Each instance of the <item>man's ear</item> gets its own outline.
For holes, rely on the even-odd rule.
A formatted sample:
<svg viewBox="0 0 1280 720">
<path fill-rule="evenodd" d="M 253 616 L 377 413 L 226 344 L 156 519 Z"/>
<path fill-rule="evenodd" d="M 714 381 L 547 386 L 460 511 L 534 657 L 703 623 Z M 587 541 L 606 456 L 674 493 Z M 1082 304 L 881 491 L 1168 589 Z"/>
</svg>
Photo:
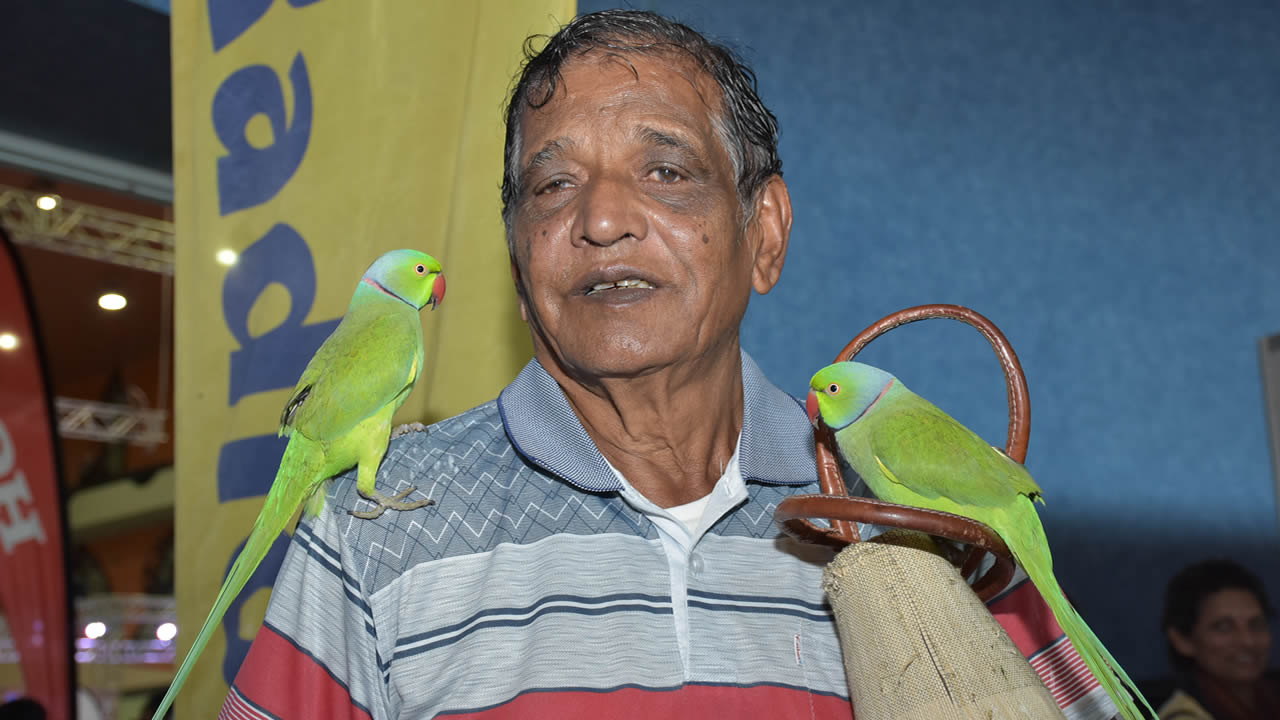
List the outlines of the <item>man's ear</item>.
<svg viewBox="0 0 1280 720">
<path fill-rule="evenodd" d="M 748 230 L 754 249 L 752 286 L 760 294 L 767 294 L 778 281 L 784 264 L 792 225 L 792 209 L 787 186 L 780 175 L 773 175 L 757 193 L 755 200 L 755 211 Z"/>
<path fill-rule="evenodd" d="M 1166 636 L 1169 642 L 1176 652 L 1189 658 L 1194 658 L 1195 654 L 1194 644 L 1190 638 L 1184 635 L 1175 628 L 1171 627 L 1166 629 Z"/>
<path fill-rule="evenodd" d="M 517 296 L 519 310 L 522 320 L 527 324 L 529 320 L 525 294 L 519 269 L 516 262 L 513 257 L 510 261 L 510 269 L 512 278 Z"/>
</svg>

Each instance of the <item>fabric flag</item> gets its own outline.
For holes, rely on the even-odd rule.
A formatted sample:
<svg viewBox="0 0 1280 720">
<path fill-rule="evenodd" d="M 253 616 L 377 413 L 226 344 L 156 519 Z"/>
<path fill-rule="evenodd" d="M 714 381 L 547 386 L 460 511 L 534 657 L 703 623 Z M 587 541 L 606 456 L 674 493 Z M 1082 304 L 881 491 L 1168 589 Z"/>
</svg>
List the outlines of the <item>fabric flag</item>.
<svg viewBox="0 0 1280 720">
<path fill-rule="evenodd" d="M 73 711 L 74 674 L 63 516 L 51 406 L 46 388 L 40 347 L 16 250 L 0 232 L 0 557 L 0 605 L 19 656 L 25 693 L 43 704 L 52 720 L 70 719 Z"/>
<path fill-rule="evenodd" d="M 527 35 L 551 32 L 574 14 L 572 0 L 446 2 L 245 1 L 174 4 L 172 16 L 176 227 L 176 404 L 177 440 L 176 567 L 181 651 L 189 646 L 256 515 L 284 449 L 275 431 L 281 409 L 307 360 L 335 327 L 365 267 L 386 250 L 407 246 L 429 252 L 442 262 L 449 285 L 448 298 L 439 310 L 424 314 L 425 362 L 416 388 L 395 421 L 436 421 L 493 398 L 531 356 L 528 334 L 518 316 L 499 211 L 503 132 L 501 107 Z M 201 717 L 220 704 L 261 620 L 286 543 L 278 542 L 224 619 L 179 699 L 179 716 Z"/>
</svg>

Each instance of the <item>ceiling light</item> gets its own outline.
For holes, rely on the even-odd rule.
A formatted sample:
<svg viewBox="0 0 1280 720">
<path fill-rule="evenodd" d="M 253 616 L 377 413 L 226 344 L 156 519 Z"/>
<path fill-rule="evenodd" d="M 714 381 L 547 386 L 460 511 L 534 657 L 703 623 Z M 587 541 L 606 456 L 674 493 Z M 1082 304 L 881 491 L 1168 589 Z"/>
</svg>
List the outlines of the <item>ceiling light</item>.
<svg viewBox="0 0 1280 720">
<path fill-rule="evenodd" d="M 98 300 L 99 306 L 105 310 L 114 311 L 122 309 L 127 305 L 127 301 L 125 297 L 117 293 L 105 293 Z"/>
<path fill-rule="evenodd" d="M 17 335 L 10 332 L 0 333 L 0 350 L 9 351 L 16 349 L 19 344 Z"/>
<path fill-rule="evenodd" d="M 227 266 L 231 266 L 236 263 L 238 256 L 234 250 L 228 249 L 221 249 L 216 254 L 216 259 L 218 263 Z"/>
<path fill-rule="evenodd" d="M 91 639 L 95 639 L 103 637 L 106 633 L 107 627 L 104 622 L 95 621 L 87 624 L 84 629 L 84 636 Z"/>
<path fill-rule="evenodd" d="M 38 197 L 35 202 L 38 209 L 45 211 L 51 211 L 59 205 L 60 201 L 59 196 L 51 194 L 45 194 Z"/>
<path fill-rule="evenodd" d="M 156 634 L 157 639 L 163 642 L 169 642 L 177 635 L 177 628 L 175 624 L 171 622 L 165 622 L 157 627 L 155 635 Z"/>
</svg>

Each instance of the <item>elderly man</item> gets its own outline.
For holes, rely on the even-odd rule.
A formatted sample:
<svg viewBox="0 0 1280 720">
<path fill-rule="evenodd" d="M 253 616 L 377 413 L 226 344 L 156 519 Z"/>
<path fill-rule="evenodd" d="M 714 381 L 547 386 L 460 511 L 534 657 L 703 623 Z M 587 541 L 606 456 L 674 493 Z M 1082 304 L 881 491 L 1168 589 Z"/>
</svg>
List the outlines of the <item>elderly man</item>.
<svg viewBox="0 0 1280 720">
<path fill-rule="evenodd" d="M 819 580 L 829 552 L 779 539 L 771 514 L 781 498 L 816 489 L 810 427 L 800 404 L 772 385 L 739 346 L 739 327 L 752 289 L 766 294 L 780 277 L 793 217 L 781 173 L 775 120 L 756 94 L 753 75 L 727 51 L 684 26 L 644 12 L 609 12 L 578 17 L 527 62 L 509 105 L 502 199 L 520 314 L 531 329 L 536 356 L 495 401 L 392 442 L 377 481 L 389 492 L 416 485 L 436 501 L 434 506 L 363 522 L 347 515 L 361 504 L 350 475 L 335 481 L 326 514 L 298 527 L 266 619 L 226 703 L 227 717 L 688 717 L 851 717 L 836 631 Z"/>
</svg>

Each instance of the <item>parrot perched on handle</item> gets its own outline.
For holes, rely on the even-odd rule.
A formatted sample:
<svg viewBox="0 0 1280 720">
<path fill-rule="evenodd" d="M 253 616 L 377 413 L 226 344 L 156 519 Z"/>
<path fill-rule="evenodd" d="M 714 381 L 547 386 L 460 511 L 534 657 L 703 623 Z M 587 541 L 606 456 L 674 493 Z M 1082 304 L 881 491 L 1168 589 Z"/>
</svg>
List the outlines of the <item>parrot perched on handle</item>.
<svg viewBox="0 0 1280 720">
<path fill-rule="evenodd" d="M 350 511 L 351 516 L 374 519 L 387 509 L 410 510 L 431 504 L 433 500 L 403 501 L 415 487 L 389 498 L 375 491 L 375 476 L 389 443 L 392 416 L 409 395 L 421 369 L 424 353 L 419 312 L 426 304 L 434 309 L 443 299 L 446 284 L 440 264 L 426 253 L 404 249 L 382 254 L 363 275 L 342 320 L 306 366 L 282 414 L 278 434 L 289 438 L 279 469 L 242 551 L 238 554 L 210 612 L 152 719 L 162 719 L 227 609 L 301 505 L 309 517 L 323 510 L 325 480 L 356 465 L 358 494 L 376 504 L 372 511 Z"/>
<path fill-rule="evenodd" d="M 1127 720 L 1140 720 L 1144 717 L 1132 698 L 1140 699 L 1154 718 L 1155 712 L 1125 672 L 1067 600 L 1053 575 L 1051 553 L 1033 501 L 1043 502 L 1041 490 L 1024 467 L 995 448 L 883 370 L 857 362 L 840 362 L 823 368 L 812 377 L 806 403 L 807 413 L 816 426 L 819 417 L 834 433 L 842 457 L 883 501 L 961 515 L 986 524 L 1003 539 L 1049 606 L 1054 617 Z"/>
</svg>

